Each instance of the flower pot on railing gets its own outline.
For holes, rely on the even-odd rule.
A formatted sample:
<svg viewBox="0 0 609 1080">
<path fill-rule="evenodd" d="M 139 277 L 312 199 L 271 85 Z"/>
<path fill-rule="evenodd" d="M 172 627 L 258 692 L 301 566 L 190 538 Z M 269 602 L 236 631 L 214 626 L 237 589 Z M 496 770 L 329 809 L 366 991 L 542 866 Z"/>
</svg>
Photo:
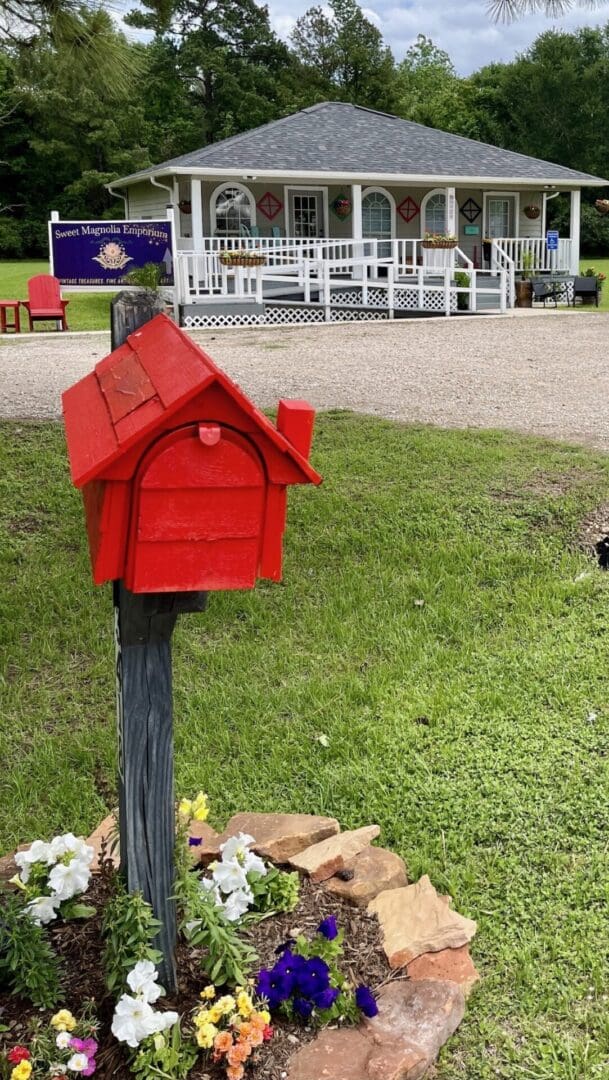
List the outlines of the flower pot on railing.
<svg viewBox="0 0 609 1080">
<path fill-rule="evenodd" d="M 539 218 L 541 213 L 541 210 L 539 206 L 535 204 L 530 204 L 524 207 L 523 211 L 526 217 L 530 220 L 535 220 Z"/>
<path fill-rule="evenodd" d="M 222 251 L 219 255 L 219 260 L 222 265 L 228 267 L 255 267 L 264 265 L 267 260 L 266 255 L 262 253 L 248 250 L 240 251 Z"/>
</svg>

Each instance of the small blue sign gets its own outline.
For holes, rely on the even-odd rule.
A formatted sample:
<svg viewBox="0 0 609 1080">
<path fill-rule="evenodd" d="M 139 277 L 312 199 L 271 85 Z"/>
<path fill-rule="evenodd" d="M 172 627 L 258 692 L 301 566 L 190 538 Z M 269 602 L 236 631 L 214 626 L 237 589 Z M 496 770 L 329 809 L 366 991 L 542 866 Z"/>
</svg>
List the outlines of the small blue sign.
<svg viewBox="0 0 609 1080">
<path fill-rule="evenodd" d="M 51 222 L 50 227 L 51 257 L 52 271 L 62 285 L 118 287 L 124 283 L 127 273 L 149 262 L 163 264 L 165 271 L 161 279 L 161 285 L 173 285 L 172 231 L 170 221 L 130 221 Z"/>
<path fill-rule="evenodd" d="M 559 246 L 559 232 L 556 230 L 548 230 L 546 235 L 547 251 L 557 251 Z"/>
</svg>

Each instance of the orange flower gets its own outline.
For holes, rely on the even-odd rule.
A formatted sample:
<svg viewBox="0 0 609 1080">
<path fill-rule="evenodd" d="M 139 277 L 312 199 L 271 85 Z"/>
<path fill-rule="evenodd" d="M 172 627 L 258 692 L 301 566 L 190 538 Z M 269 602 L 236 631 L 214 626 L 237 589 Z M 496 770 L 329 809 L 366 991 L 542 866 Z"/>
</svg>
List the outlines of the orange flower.
<svg viewBox="0 0 609 1080">
<path fill-rule="evenodd" d="M 245 1040 L 253 1047 L 259 1046 L 263 1041 L 263 1029 L 259 1027 L 249 1024 L 241 1025 L 240 1032 L 240 1038 Z M 245 1027 L 248 1030 L 244 1030 Z"/>
<path fill-rule="evenodd" d="M 227 1068 L 227 1080 L 242 1080 L 245 1071 L 243 1065 L 237 1065 L 235 1066 L 231 1066 Z"/>
<path fill-rule="evenodd" d="M 252 1052 L 252 1047 L 246 1042 L 238 1042 L 231 1047 L 227 1054 L 227 1059 L 230 1066 L 236 1066 L 245 1062 Z"/>
<path fill-rule="evenodd" d="M 214 1040 L 214 1050 L 219 1054 L 226 1054 L 233 1045 L 232 1035 L 227 1031 L 221 1031 L 216 1036 Z"/>
<path fill-rule="evenodd" d="M 254 1029 L 263 1030 L 269 1021 L 259 1013 L 256 1012 L 251 1015 L 249 1022 Z"/>
</svg>

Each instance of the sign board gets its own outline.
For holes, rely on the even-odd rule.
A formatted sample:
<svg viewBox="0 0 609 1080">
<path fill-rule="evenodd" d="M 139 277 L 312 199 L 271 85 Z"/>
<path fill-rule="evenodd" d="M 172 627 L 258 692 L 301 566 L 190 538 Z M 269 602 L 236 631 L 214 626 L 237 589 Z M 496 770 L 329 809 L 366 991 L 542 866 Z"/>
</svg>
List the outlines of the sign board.
<svg viewBox="0 0 609 1080">
<path fill-rule="evenodd" d="M 548 230 L 546 234 L 546 242 L 548 251 L 557 251 L 559 246 L 559 232 L 556 230 Z"/>
<path fill-rule="evenodd" d="M 165 265 L 160 284 L 169 286 L 174 284 L 172 223 L 166 220 L 94 221 L 50 221 L 49 226 L 50 271 L 60 282 L 62 286 L 80 286 L 117 288 L 126 283 L 126 274 L 150 262 Z"/>
<path fill-rule="evenodd" d="M 480 226 L 476 225 L 464 225 L 464 235 L 474 235 L 476 236 L 480 234 Z"/>
</svg>

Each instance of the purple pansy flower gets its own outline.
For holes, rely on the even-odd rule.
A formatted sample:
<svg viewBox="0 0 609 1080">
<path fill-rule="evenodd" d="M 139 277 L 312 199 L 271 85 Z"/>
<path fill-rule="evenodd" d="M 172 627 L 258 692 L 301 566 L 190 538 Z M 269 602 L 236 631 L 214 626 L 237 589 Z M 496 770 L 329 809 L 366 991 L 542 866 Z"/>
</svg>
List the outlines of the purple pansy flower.
<svg viewBox="0 0 609 1080">
<path fill-rule="evenodd" d="M 194 847 L 199 847 L 202 843 L 202 838 L 198 837 L 194 837 L 190 836 L 188 841 L 189 846 Z"/>
<path fill-rule="evenodd" d="M 326 1010 L 332 1007 L 340 992 L 338 988 L 329 987 L 313 997 L 313 1003 L 316 1008 L 320 1010 Z"/>
<path fill-rule="evenodd" d="M 373 995 L 368 987 L 362 985 L 357 988 L 355 995 L 356 1004 L 366 1017 L 371 1018 L 378 1014 L 378 1005 Z"/>
<path fill-rule="evenodd" d="M 267 999 L 271 1011 L 275 1010 L 279 1005 L 290 997 L 294 983 L 294 977 L 274 968 L 269 971 L 265 969 L 260 971 L 256 986 L 256 991 L 258 995 Z"/>
<path fill-rule="evenodd" d="M 337 937 L 338 933 L 337 921 L 335 916 L 331 915 L 322 920 L 318 927 L 318 933 L 325 937 L 327 940 L 332 941 Z"/>
<path fill-rule="evenodd" d="M 295 998 L 293 1004 L 295 1013 L 296 1013 L 306 1019 L 311 1016 L 313 1009 L 313 1003 L 307 999 L 301 998 Z"/>
<path fill-rule="evenodd" d="M 319 957 L 312 957 L 304 963 L 302 967 L 296 972 L 296 985 L 299 992 L 306 997 L 312 997 L 329 988 L 329 966 Z"/>
</svg>

